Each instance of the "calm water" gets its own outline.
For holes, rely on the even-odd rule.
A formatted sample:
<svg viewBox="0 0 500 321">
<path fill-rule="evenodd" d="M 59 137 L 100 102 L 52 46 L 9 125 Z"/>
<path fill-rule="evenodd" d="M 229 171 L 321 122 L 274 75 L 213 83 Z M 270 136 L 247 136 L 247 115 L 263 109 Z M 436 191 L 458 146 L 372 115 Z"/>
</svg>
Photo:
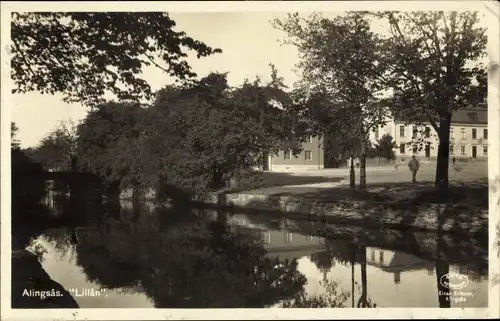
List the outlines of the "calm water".
<svg viewBox="0 0 500 321">
<path fill-rule="evenodd" d="M 402 251 L 407 235 L 398 240 L 385 231 L 376 235 L 365 231 L 268 215 L 249 215 L 208 210 L 155 210 L 147 203 L 139 209 L 125 205 L 120 208 L 95 208 L 91 215 L 99 218 L 78 223 L 74 226 L 47 230 L 33 241 L 28 249 L 43 246 L 42 265 L 51 278 L 72 293 L 80 308 L 200 308 L 277 307 L 295 302 L 296 306 L 316 306 L 349 307 L 367 306 L 388 307 L 440 307 L 439 291 L 450 291 L 439 285 L 438 275 L 456 272 L 467 276 L 468 284 L 461 292 L 441 296 L 441 307 L 450 301 L 450 307 L 486 307 L 488 299 L 487 263 L 479 250 L 463 244 L 455 248 L 448 241 L 446 250 L 432 245 L 433 235 L 411 236 L 411 243 L 420 244 L 420 254 Z M 319 236 L 325 227 L 338 236 Z M 349 235 L 350 240 L 340 240 L 339 235 Z M 366 241 L 354 242 L 352 238 Z M 434 250 L 444 253 L 434 255 Z"/>
</svg>

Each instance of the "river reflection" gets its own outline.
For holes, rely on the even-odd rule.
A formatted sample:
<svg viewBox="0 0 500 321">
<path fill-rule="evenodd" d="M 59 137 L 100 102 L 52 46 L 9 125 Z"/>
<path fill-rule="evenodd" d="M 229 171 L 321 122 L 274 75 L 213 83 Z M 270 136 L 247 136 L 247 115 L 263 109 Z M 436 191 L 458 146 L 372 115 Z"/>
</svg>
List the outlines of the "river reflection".
<svg viewBox="0 0 500 321">
<path fill-rule="evenodd" d="M 486 307 L 488 299 L 487 267 L 473 258 L 466 262 L 453 262 L 441 258 L 437 260 L 380 246 L 321 236 L 315 232 L 314 224 L 273 216 L 235 214 L 218 211 L 194 209 L 181 216 L 178 211 L 160 210 L 145 206 L 133 208 L 124 206 L 120 208 L 107 208 L 100 222 L 69 228 L 48 229 L 31 243 L 30 248 L 41 245 L 46 251 L 42 258 L 42 266 L 52 279 L 59 283 L 71 293 L 81 308 L 233 308 L 292 307 Z M 437 292 L 445 290 L 438 281 L 443 269 L 447 272 L 455 272 L 467 275 L 469 282 L 460 295 L 452 293 L 440 296 Z M 101 295 L 91 295 L 101 288 Z"/>
</svg>

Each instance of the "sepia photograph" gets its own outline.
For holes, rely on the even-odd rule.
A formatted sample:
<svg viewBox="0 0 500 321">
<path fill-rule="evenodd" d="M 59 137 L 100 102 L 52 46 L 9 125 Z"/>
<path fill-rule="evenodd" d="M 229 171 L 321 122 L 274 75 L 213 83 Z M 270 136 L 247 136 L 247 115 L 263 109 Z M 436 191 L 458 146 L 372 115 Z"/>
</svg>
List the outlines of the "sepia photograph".
<svg viewBox="0 0 500 321">
<path fill-rule="evenodd" d="M 321 1 L 147 2 L 30 3 L 2 1 L 2 101 L 1 180 L 2 316 L 9 320 L 69 318 L 77 320 L 182 318 L 199 319 L 224 319 L 361 317 L 418 316 L 492 318 L 499 317 L 499 211 L 500 197 L 498 68 L 500 5 L 490 1 L 448 1 L 372 1 Z"/>
</svg>

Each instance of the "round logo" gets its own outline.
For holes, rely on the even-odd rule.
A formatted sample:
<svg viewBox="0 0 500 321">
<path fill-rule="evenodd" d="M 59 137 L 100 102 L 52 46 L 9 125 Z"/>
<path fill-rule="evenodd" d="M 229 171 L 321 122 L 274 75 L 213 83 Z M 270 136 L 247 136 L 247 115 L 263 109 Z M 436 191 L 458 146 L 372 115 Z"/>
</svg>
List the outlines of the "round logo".
<svg viewBox="0 0 500 321">
<path fill-rule="evenodd" d="M 453 290 L 457 290 L 465 288 L 469 283 L 469 280 L 467 276 L 459 273 L 447 273 L 440 277 L 439 281 L 442 286 L 448 289 Z"/>
</svg>

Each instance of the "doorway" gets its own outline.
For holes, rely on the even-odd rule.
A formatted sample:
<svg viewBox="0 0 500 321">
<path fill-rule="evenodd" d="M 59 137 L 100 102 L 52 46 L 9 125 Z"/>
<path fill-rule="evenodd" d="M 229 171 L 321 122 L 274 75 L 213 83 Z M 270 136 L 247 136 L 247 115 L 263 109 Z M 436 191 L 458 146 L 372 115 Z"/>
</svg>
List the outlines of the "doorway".
<svg viewBox="0 0 500 321">
<path fill-rule="evenodd" d="M 472 158 L 473 158 L 475 159 L 477 155 L 477 146 L 472 146 Z"/>
<path fill-rule="evenodd" d="M 430 148 L 431 150 L 430 146 L 431 147 L 429 143 L 425 146 L 425 156 L 426 158 L 430 158 Z"/>
</svg>

